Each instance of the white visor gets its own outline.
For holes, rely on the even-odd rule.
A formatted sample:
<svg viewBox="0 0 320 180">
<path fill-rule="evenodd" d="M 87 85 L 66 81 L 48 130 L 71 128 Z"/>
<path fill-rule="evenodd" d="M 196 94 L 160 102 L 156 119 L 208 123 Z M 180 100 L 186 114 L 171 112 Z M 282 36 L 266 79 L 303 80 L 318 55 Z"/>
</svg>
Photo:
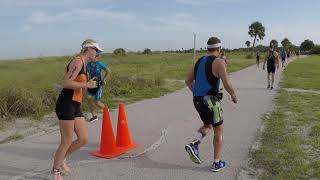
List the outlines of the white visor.
<svg viewBox="0 0 320 180">
<path fill-rule="evenodd" d="M 219 48 L 221 47 L 221 43 L 216 43 L 218 44 L 207 45 L 207 47 L 208 49 Z"/>
<path fill-rule="evenodd" d="M 98 45 L 98 43 L 86 43 L 88 44 L 84 44 L 82 47 L 82 48 L 93 47 L 97 48 L 99 52 L 103 52 L 103 49 L 99 47 L 101 46 Z"/>
</svg>

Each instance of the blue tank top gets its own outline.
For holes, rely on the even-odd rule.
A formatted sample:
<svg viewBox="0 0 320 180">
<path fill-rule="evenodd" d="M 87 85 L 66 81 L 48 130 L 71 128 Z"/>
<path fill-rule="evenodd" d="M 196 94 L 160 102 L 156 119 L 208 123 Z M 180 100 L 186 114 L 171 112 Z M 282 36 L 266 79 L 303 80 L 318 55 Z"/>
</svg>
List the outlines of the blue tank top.
<svg viewBox="0 0 320 180">
<path fill-rule="evenodd" d="M 216 58 L 217 57 L 211 56 L 204 56 L 199 59 L 195 65 L 194 72 L 194 81 L 192 87 L 193 96 L 200 96 L 213 95 L 217 95 L 219 91 L 220 82 L 220 78 L 215 77 L 212 72 L 212 64 Z"/>
</svg>

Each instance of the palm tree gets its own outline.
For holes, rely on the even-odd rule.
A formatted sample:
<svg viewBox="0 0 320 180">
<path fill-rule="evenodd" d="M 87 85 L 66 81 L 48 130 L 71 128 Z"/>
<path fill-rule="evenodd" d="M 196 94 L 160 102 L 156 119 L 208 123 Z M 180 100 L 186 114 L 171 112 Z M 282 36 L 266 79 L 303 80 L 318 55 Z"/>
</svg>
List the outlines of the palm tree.
<svg viewBox="0 0 320 180">
<path fill-rule="evenodd" d="M 245 43 L 248 48 L 249 48 L 251 43 L 249 42 L 251 41 L 246 41 Z"/>
<path fill-rule="evenodd" d="M 254 38 L 253 44 L 252 48 L 253 47 L 254 49 L 255 45 L 257 38 L 263 40 L 263 39 L 265 35 L 265 27 L 261 24 L 263 23 L 257 22 L 252 23 L 249 27 L 249 29 L 248 34 L 252 37 Z"/>
<path fill-rule="evenodd" d="M 291 42 L 287 39 L 289 38 L 284 38 L 281 42 L 282 45 L 284 49 L 288 50 L 291 45 Z"/>
</svg>

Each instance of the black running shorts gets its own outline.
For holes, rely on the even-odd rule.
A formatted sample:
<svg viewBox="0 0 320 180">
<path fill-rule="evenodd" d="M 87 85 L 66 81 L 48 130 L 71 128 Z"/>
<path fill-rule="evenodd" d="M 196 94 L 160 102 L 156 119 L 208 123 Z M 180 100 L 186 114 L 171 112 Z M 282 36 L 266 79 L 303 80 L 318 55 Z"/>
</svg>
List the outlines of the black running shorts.
<svg viewBox="0 0 320 180">
<path fill-rule="evenodd" d="M 83 117 L 83 115 L 81 109 L 81 103 L 77 102 L 72 100 L 72 97 L 67 96 L 63 94 L 60 94 L 56 103 L 56 109 L 55 107 L 56 114 L 60 121 L 61 120 L 75 120 L 75 118 L 79 117 Z"/>
<path fill-rule="evenodd" d="M 274 74 L 276 70 L 276 67 L 274 66 L 268 66 L 267 69 L 268 74 L 273 73 Z"/>
<path fill-rule="evenodd" d="M 205 125 L 209 125 L 212 124 L 214 128 L 220 125 L 223 124 L 222 109 L 221 103 L 220 102 L 217 97 L 213 96 L 197 96 L 193 98 L 194 105 L 196 109 L 199 114 L 201 119 Z"/>
</svg>

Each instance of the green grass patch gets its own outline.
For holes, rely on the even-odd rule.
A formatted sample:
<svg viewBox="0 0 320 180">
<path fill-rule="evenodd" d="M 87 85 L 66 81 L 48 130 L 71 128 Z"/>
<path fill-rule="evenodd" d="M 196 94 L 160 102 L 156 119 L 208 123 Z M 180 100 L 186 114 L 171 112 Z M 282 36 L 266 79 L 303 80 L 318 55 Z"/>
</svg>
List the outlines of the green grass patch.
<svg viewBox="0 0 320 180">
<path fill-rule="evenodd" d="M 264 119 L 264 130 L 261 135 L 261 147 L 251 153 L 251 165 L 258 169 L 262 169 L 263 174 L 259 174 L 259 179 L 289 179 L 320 178 L 320 176 L 313 176 L 311 172 L 313 168 L 312 164 L 320 160 L 320 159 L 311 159 L 312 153 L 317 151 L 311 150 L 307 151 L 303 148 L 304 146 L 309 147 L 308 145 L 319 144 L 319 136 L 315 136 L 319 131 L 320 119 L 316 118 L 320 108 L 318 105 L 320 102 L 320 95 L 295 93 L 289 92 L 282 90 L 276 98 L 275 101 L 276 106 L 274 111 Z M 311 126 L 315 126 L 309 133 L 304 130 Z M 313 148 L 317 148 L 315 145 Z M 319 171 L 320 169 L 315 169 Z"/>
<path fill-rule="evenodd" d="M 320 125 L 316 125 L 312 127 L 310 134 L 311 137 L 320 137 Z"/>
<path fill-rule="evenodd" d="M 2 119 L 0 119 L 0 130 L 3 130 L 5 126 L 5 123 L 5 122 L 7 122 Z"/>
<path fill-rule="evenodd" d="M 292 63 L 290 63 L 284 72 L 284 79 L 281 84 L 282 87 L 287 88 L 309 89 L 320 90 L 320 56 L 312 56 L 310 57 L 309 57 L 297 60 Z"/>
<path fill-rule="evenodd" d="M 309 136 L 310 136 L 310 143 L 313 147 L 315 149 L 318 151 L 318 155 L 320 155 L 320 122 L 312 126 L 312 128 L 311 128 Z M 320 121 L 319 119 L 318 121 Z"/>
<path fill-rule="evenodd" d="M 256 177 L 260 179 L 320 179 L 320 131 L 320 95 L 312 93 L 308 93 L 288 92 L 284 90 L 280 90 L 274 101 L 275 105 L 274 110 L 263 119 L 264 128 L 260 138 L 260 146 L 256 149 L 251 151 L 250 156 L 250 166 L 254 169 L 252 173 Z M 315 56 L 301 60 L 298 60 L 288 66 L 285 72 L 285 77 L 281 84 L 289 88 L 302 88 L 302 86 L 295 87 L 293 79 L 297 79 L 299 85 L 303 85 L 311 89 L 315 89 L 318 82 L 314 79 L 320 79 L 314 74 L 318 74 L 320 61 L 319 56 Z M 296 77 L 299 72 L 303 80 Z M 303 74 L 301 70 L 306 70 Z"/>
</svg>

